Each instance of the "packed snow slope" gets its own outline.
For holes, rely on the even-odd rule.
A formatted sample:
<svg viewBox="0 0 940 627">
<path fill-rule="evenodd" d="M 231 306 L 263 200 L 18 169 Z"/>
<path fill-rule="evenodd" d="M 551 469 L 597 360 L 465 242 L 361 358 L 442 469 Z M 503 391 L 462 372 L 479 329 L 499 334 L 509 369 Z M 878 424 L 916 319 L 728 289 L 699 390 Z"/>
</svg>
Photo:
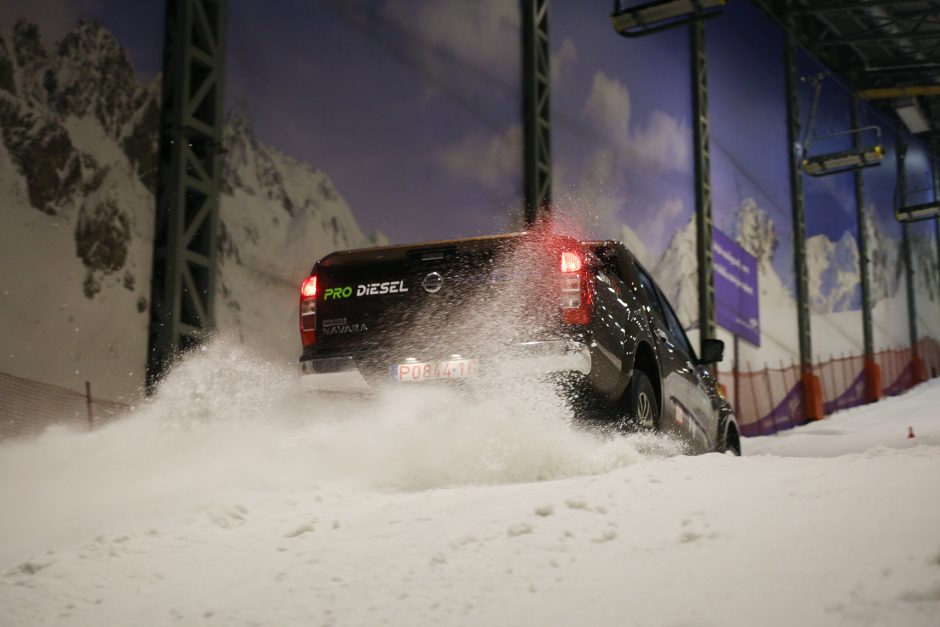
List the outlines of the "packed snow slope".
<svg viewBox="0 0 940 627">
<path fill-rule="evenodd" d="M 296 374 L 220 342 L 182 363 L 153 398 L 126 419 L 89 433 L 52 429 L 36 439 L 0 443 L 0 625 L 27 625 L 926 625 L 940 625 L 940 380 L 922 385 L 906 395 L 835 416 L 785 435 L 747 440 L 743 458 L 715 454 L 684 458 L 672 442 L 648 437 L 601 438 L 570 427 L 564 406 L 538 386 L 462 391 L 408 387 L 371 399 L 348 400 L 310 395 L 299 387 Z"/>
</svg>

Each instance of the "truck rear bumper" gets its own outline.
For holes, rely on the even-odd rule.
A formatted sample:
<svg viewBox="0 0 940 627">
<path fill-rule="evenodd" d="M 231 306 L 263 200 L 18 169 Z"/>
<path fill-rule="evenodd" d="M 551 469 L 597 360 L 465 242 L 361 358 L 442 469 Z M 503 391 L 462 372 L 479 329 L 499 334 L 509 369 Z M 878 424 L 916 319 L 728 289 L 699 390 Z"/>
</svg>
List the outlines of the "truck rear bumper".
<svg viewBox="0 0 940 627">
<path fill-rule="evenodd" d="M 480 359 L 481 378 L 492 376 L 503 378 L 544 375 L 556 373 L 575 372 L 587 375 L 591 372 L 592 360 L 590 346 L 581 342 L 566 340 L 549 340 L 519 343 L 506 348 L 505 354 Z M 375 388 L 375 377 L 371 377 L 372 382 L 363 374 L 354 356 L 327 356 L 301 361 L 301 381 L 307 389 L 321 391 L 365 392 Z M 395 384 L 394 380 L 389 376 L 388 383 Z"/>
<path fill-rule="evenodd" d="M 316 358 L 301 362 L 301 368 L 302 382 L 306 388 L 319 391 L 367 391 L 372 388 L 365 379 L 351 356 Z"/>
</svg>

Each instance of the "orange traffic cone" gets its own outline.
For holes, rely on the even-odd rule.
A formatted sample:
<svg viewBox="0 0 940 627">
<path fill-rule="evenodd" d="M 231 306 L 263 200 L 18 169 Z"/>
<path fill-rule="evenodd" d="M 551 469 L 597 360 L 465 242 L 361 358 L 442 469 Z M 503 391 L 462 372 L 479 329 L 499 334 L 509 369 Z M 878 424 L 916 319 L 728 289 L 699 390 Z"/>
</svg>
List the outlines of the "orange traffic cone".
<svg viewBox="0 0 940 627">
<path fill-rule="evenodd" d="M 908 436 L 908 439 L 912 439 L 915 438 L 915 435 L 911 426 L 909 426 Z"/>
</svg>

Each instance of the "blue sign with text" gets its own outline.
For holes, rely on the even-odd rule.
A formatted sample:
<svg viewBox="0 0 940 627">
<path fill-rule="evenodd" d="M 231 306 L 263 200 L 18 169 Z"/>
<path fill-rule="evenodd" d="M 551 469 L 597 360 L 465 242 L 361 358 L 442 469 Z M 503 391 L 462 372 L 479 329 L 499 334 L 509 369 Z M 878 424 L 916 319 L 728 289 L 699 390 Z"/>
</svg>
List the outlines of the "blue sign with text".
<svg viewBox="0 0 940 627">
<path fill-rule="evenodd" d="M 713 261 L 716 313 L 716 323 L 736 335 L 759 347 L 760 343 L 759 302 L 757 263 L 756 258 L 742 248 L 733 240 L 717 229 L 713 229 Z"/>
</svg>

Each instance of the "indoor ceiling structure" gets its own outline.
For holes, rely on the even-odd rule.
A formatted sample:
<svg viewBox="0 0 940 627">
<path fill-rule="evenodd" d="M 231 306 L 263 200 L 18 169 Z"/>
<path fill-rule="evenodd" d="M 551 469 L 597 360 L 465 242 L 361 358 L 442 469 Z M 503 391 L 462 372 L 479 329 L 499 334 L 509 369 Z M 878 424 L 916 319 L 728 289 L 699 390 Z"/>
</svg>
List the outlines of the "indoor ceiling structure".
<svg viewBox="0 0 940 627">
<path fill-rule="evenodd" d="M 940 0 L 760 0 L 766 9 L 784 24 L 791 18 L 791 31 L 810 52 L 851 84 L 860 97 L 874 101 L 879 107 L 896 111 L 911 131 L 940 146 Z"/>
</svg>

